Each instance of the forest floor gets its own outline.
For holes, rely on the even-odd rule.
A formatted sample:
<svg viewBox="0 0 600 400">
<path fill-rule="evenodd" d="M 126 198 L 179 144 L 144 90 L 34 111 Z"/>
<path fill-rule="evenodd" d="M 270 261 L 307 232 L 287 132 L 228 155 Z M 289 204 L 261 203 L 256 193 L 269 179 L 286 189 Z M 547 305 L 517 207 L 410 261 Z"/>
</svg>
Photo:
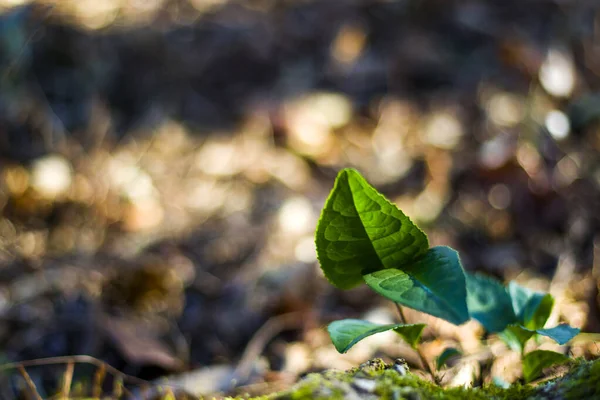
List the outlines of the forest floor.
<svg viewBox="0 0 600 400">
<path fill-rule="evenodd" d="M 333 368 L 346 370 L 374 357 L 404 358 L 415 372 L 421 365 L 416 354 L 392 336 L 371 337 L 343 356 L 335 351 L 323 326 L 332 320 L 348 317 L 394 322 L 394 309 L 365 287 L 343 292 L 330 288 L 316 264 L 313 236 L 321 208 L 340 168 L 352 165 L 426 231 L 433 245 L 449 245 L 459 251 L 464 267 L 552 293 L 558 301 L 552 322 L 564 321 L 587 332 L 600 332 L 598 289 L 600 274 L 600 6 L 597 2 L 445 0 L 407 1 L 221 1 L 177 0 L 45 1 L 13 8 L 14 1 L 0 0 L 0 163 L 0 355 L 7 363 L 76 355 L 92 356 L 126 374 L 125 389 L 136 393 L 144 386 L 167 382 L 195 395 L 246 393 L 253 396 L 288 388 L 307 373 Z M 431 361 L 447 346 L 459 347 L 472 358 L 481 384 L 498 377 L 509 383 L 520 377 L 519 358 L 473 322 L 457 327 L 409 310 L 407 319 L 427 323 L 423 353 Z M 99 374 L 91 358 L 53 358 L 54 364 L 26 368 L 42 397 L 51 396 L 67 372 L 82 390 Z M 16 364 L 10 364 L 0 385 L 0 398 L 14 398 L 27 390 Z M 592 334 L 559 350 L 591 359 L 600 353 Z M 465 366 L 459 365 L 447 373 L 448 382 Z M 107 376 L 103 389 L 110 392 L 113 382 Z"/>
</svg>

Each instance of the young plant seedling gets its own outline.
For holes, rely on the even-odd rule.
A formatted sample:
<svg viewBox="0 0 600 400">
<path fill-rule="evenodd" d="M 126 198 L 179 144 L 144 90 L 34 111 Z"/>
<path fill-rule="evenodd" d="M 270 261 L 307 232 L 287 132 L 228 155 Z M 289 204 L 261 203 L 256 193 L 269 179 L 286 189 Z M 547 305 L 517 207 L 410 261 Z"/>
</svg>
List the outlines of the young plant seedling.
<svg viewBox="0 0 600 400">
<path fill-rule="evenodd" d="M 478 275 L 466 274 L 467 282 L 467 302 L 472 317 L 480 322 L 488 332 L 497 334 L 511 349 L 520 353 L 523 366 L 523 379 L 527 383 L 538 377 L 544 368 L 566 362 L 570 359 L 563 354 L 551 351 L 537 350 L 524 354 L 526 343 L 536 335 L 547 336 L 562 346 L 579 333 L 579 329 L 573 328 L 566 324 L 561 324 L 552 328 L 544 328 L 554 305 L 554 298 L 549 294 L 532 291 L 513 282 L 509 283 L 508 287 L 504 287 L 501 282 L 491 278 Z"/>
<path fill-rule="evenodd" d="M 316 232 L 316 249 L 322 271 L 331 284 L 341 289 L 350 289 L 364 283 L 377 293 L 395 303 L 401 318 L 400 323 L 383 325 L 356 319 L 346 319 L 330 323 L 328 330 L 333 344 L 340 353 L 344 353 L 361 340 L 377 333 L 392 330 L 400 335 L 419 355 L 425 367 L 434 375 L 432 369 L 419 350 L 419 343 L 425 324 L 407 324 L 400 306 L 405 306 L 445 320 L 456 325 L 463 324 L 472 318 L 478 320 L 490 333 L 497 333 L 512 348 L 523 351 L 525 343 L 536 334 L 548 336 L 563 345 L 580 331 L 565 324 L 549 329 L 543 329 L 554 303 L 552 296 L 531 291 L 512 282 L 506 289 L 499 281 L 477 275 L 467 274 L 463 269 L 457 252 L 449 247 L 441 246 L 430 248 L 427 236 L 400 210 L 376 190 L 354 169 L 345 169 L 339 172 L 332 190 L 323 208 Z M 528 382 L 535 378 L 544 368 L 564 360 L 559 353 L 535 351 L 523 356 L 524 378 Z M 438 369 L 454 352 L 438 359 Z"/>
</svg>

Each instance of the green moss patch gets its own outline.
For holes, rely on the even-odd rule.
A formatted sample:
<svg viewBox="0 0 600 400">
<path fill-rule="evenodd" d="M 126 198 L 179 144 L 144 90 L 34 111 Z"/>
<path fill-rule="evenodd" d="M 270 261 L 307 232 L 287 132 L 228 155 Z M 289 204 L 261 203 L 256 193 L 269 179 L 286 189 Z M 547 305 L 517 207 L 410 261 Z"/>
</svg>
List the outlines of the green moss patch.
<svg viewBox="0 0 600 400">
<path fill-rule="evenodd" d="M 392 365 L 385 364 L 382 360 L 377 359 L 345 372 L 337 371 L 309 374 L 291 389 L 267 397 L 272 400 L 331 399 L 388 399 L 392 400 L 409 399 L 473 400 L 504 399 L 518 400 L 569 399 L 587 399 L 600 398 L 600 360 L 590 362 L 581 360 L 572 362 L 568 373 L 561 377 L 538 385 L 513 385 L 507 389 L 491 385 L 478 388 L 454 388 L 444 389 L 409 372 L 405 365 L 399 363 Z"/>
</svg>

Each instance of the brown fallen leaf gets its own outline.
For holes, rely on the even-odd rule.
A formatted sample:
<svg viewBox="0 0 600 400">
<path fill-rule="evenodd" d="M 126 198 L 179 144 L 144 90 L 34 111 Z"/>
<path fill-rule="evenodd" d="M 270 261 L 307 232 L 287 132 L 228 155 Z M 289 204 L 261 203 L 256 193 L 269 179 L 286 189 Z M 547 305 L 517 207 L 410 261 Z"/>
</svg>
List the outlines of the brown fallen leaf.
<svg viewBox="0 0 600 400">
<path fill-rule="evenodd" d="M 138 321 L 110 316 L 105 316 L 102 320 L 101 326 L 107 335 L 115 344 L 123 354 L 124 358 L 133 364 L 148 365 L 148 364 L 161 367 L 167 370 L 176 371 L 182 370 L 184 366 L 182 361 L 173 355 L 173 351 L 169 348 L 157 338 L 158 332 Z"/>
</svg>

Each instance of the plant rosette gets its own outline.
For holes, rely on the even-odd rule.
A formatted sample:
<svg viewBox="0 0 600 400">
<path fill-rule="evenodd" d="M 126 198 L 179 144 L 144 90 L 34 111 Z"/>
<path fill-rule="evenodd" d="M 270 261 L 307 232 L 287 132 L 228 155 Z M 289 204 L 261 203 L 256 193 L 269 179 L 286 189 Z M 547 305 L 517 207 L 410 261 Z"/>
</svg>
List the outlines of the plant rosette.
<svg viewBox="0 0 600 400">
<path fill-rule="evenodd" d="M 399 305 L 411 308 L 442 319 L 458 326 L 474 318 L 490 333 L 496 333 L 511 348 L 522 353 L 524 380 L 528 382 L 536 378 L 544 368 L 564 362 L 566 356 L 559 353 L 539 350 L 523 354 L 525 343 L 536 335 L 546 336 L 560 344 L 565 344 L 579 333 L 579 329 L 563 324 L 550 328 L 544 328 L 555 302 L 550 294 L 534 292 L 511 281 L 507 287 L 495 279 L 465 272 L 457 252 L 450 247 L 442 246 L 430 247 L 427 235 L 399 209 L 368 183 L 355 169 L 345 169 L 339 172 L 331 192 L 325 203 L 316 231 L 315 239 L 318 259 L 323 273 L 332 285 L 343 290 L 365 284 L 380 295 Z M 375 334 L 392 330 L 417 351 L 425 324 L 400 323 L 383 325 L 356 319 L 345 319 L 329 324 L 328 331 L 334 346 L 340 353 L 344 353 L 361 340 Z M 449 358 L 460 354 L 457 349 L 441 353 L 437 363 L 439 369 Z M 419 353 L 426 367 L 430 366 Z"/>
</svg>

